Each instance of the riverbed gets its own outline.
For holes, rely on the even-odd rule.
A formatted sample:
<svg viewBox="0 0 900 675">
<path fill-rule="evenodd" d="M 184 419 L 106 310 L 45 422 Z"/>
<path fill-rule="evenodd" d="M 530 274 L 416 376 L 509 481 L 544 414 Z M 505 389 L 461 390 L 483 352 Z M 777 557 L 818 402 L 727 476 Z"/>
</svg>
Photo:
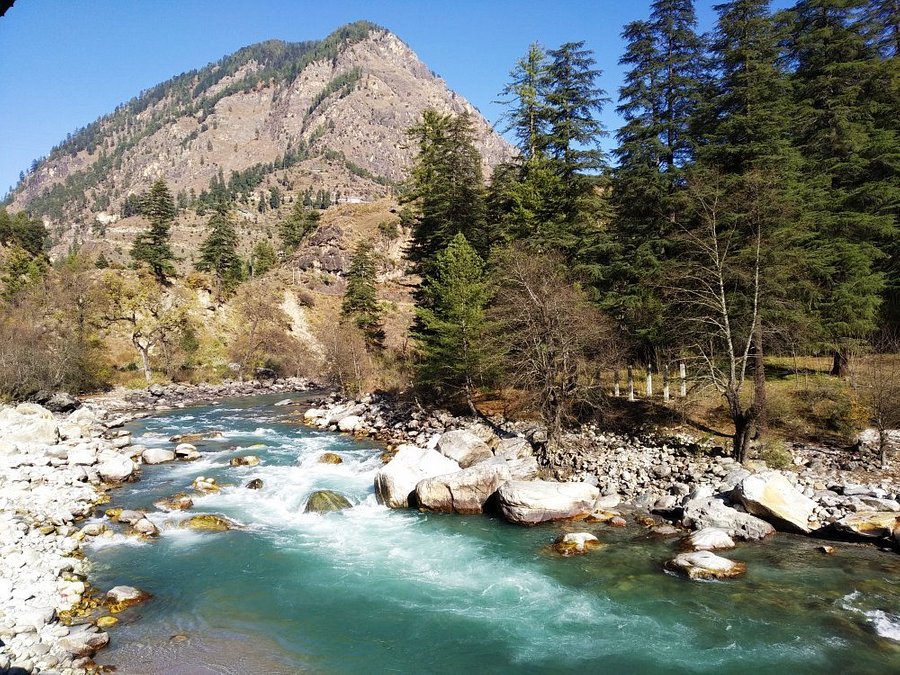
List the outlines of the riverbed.
<svg viewBox="0 0 900 675">
<path fill-rule="evenodd" d="M 280 397 L 264 396 L 172 411 L 130 423 L 134 441 L 143 445 L 172 447 L 170 435 L 218 429 L 223 435 L 197 444 L 203 457 L 195 462 L 145 466 L 140 481 L 115 490 L 110 506 L 146 509 L 162 534 L 149 542 L 121 534 L 92 543 L 86 551 L 93 564 L 91 583 L 102 589 L 125 583 L 154 594 L 152 601 L 124 611 L 97 663 L 117 665 L 120 673 L 471 672 L 627 672 L 631 673 L 900 672 L 900 556 L 865 545 L 839 543 L 833 556 L 817 551 L 822 541 L 780 533 L 764 543 L 744 543 L 724 555 L 748 563 L 747 576 L 726 582 L 695 583 L 665 573 L 661 566 L 677 549 L 677 538 L 657 538 L 631 519 L 627 528 L 572 523 L 520 528 L 488 516 L 454 516 L 390 510 L 375 503 L 373 480 L 383 448 L 371 441 L 310 429 L 297 423 L 304 406 L 273 406 Z M 153 501 L 186 490 L 199 474 L 229 485 L 218 494 L 195 495 L 191 511 L 167 513 L 152 508 Z M 606 544 L 585 557 L 562 558 L 547 547 L 564 531 L 589 531 Z M 223 515 L 242 523 L 243 528 L 219 534 L 179 529 L 178 520 L 201 512 Z M 342 493 L 354 504 L 352 509 L 326 514 L 304 514 L 308 494 L 323 487 Z M 259 467 L 230 467 L 229 459 L 250 453 L 262 458 Z M 344 461 L 337 465 L 318 462 L 323 452 L 337 453 Z M 259 491 L 243 487 L 255 477 L 264 481 Z"/>
</svg>

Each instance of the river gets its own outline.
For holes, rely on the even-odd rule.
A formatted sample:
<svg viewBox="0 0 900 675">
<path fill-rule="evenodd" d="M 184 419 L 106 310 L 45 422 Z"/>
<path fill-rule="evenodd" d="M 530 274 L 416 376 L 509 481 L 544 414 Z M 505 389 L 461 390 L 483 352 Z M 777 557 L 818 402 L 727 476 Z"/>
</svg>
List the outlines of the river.
<svg viewBox="0 0 900 675">
<path fill-rule="evenodd" d="M 817 540 L 782 534 L 765 543 L 742 544 L 725 555 L 749 564 L 746 577 L 726 582 L 695 583 L 663 573 L 662 564 L 677 549 L 677 540 L 655 538 L 633 521 L 623 530 L 602 525 L 555 524 L 523 529 L 486 516 L 454 516 L 390 510 L 376 504 L 372 485 L 382 449 L 373 442 L 307 428 L 294 422 L 303 407 L 273 407 L 276 397 L 267 396 L 178 410 L 131 423 L 135 443 L 169 447 L 172 434 L 219 429 L 223 437 L 197 444 L 204 456 L 195 462 L 145 466 L 141 480 L 113 492 L 111 506 L 146 509 L 162 535 L 146 543 L 120 534 L 89 545 L 93 584 L 102 589 L 126 583 L 154 594 L 150 602 L 124 611 L 97 663 L 112 664 L 126 674 L 469 672 L 751 673 L 900 672 L 900 557 L 865 545 L 840 544 L 832 557 L 817 551 Z M 189 489 L 198 474 L 232 486 L 216 494 L 195 497 L 192 511 L 170 514 L 152 508 L 153 501 Z M 590 531 L 606 544 L 586 556 L 565 559 L 549 552 L 547 546 L 563 531 Z M 177 520 L 198 513 L 222 514 L 246 526 L 223 534 L 178 529 Z M 354 508 L 322 515 L 302 512 L 309 493 L 326 487 L 348 496 Z M 229 467 L 230 457 L 258 454 L 260 467 Z M 323 451 L 336 452 L 345 460 L 339 466 L 317 462 Z M 242 487 L 253 477 L 264 480 L 260 491 Z"/>
</svg>

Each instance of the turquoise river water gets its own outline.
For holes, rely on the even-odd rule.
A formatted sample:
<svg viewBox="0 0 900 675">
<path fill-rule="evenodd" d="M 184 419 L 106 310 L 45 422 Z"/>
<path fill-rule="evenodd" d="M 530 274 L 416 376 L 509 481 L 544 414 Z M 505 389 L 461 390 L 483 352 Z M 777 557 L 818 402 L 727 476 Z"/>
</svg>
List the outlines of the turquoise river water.
<svg viewBox="0 0 900 675">
<path fill-rule="evenodd" d="M 218 428 L 224 436 L 197 444 L 204 456 L 196 462 L 144 467 L 141 480 L 114 492 L 111 506 L 147 509 L 162 535 L 148 544 L 120 535 L 91 544 L 92 583 L 102 589 L 123 583 L 152 592 L 152 601 L 123 612 L 98 663 L 116 665 L 121 673 L 500 673 L 602 672 L 607 673 L 900 673 L 900 557 L 866 545 L 839 544 L 833 557 L 816 551 L 817 540 L 780 534 L 767 543 L 743 544 L 726 555 L 748 562 L 747 577 L 726 582 L 695 583 L 663 573 L 662 564 L 678 547 L 674 539 L 654 539 L 636 522 L 621 530 L 600 525 L 555 524 L 523 529 L 486 516 L 453 516 L 389 510 L 377 504 L 372 489 L 381 449 L 371 442 L 305 428 L 294 421 L 304 406 L 274 407 L 275 397 L 258 397 L 161 414 L 130 424 L 137 443 L 168 446 L 172 434 Z M 216 494 L 196 497 L 191 512 L 169 514 L 153 509 L 152 501 L 189 488 L 199 474 L 233 485 Z M 586 556 L 562 559 L 546 548 L 563 530 L 594 532 L 606 545 Z M 246 526 L 226 533 L 200 533 L 176 527 L 188 513 L 222 513 Z M 337 490 L 352 500 L 353 509 L 323 515 L 302 513 L 309 493 L 322 487 Z M 232 468 L 227 460 L 244 453 L 261 456 L 261 466 Z M 340 466 L 316 462 L 324 450 L 342 455 Z M 259 491 L 241 487 L 257 476 L 265 482 Z"/>
</svg>

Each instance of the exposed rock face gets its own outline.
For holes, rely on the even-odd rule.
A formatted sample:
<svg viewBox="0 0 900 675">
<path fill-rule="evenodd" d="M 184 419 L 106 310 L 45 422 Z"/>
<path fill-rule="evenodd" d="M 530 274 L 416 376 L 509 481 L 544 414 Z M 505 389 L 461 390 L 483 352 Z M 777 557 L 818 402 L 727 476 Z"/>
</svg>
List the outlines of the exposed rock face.
<svg viewBox="0 0 900 675">
<path fill-rule="evenodd" d="M 455 461 L 464 469 L 477 463 L 493 457 L 493 453 L 488 445 L 472 432 L 465 430 L 454 430 L 442 434 L 438 440 L 436 448 L 440 453 Z"/>
<path fill-rule="evenodd" d="M 307 501 L 304 511 L 308 513 L 321 513 L 340 510 L 353 507 L 347 498 L 340 494 L 330 490 L 319 490 L 311 494 Z"/>
<path fill-rule="evenodd" d="M 708 551 L 694 551 L 680 554 L 665 564 L 666 569 L 686 576 L 692 580 L 703 580 L 733 578 L 743 575 L 746 571 L 746 564 L 724 558 Z"/>
<path fill-rule="evenodd" d="M 454 473 L 446 474 L 423 480 L 418 483 L 415 490 L 417 503 L 420 507 L 433 511 L 466 514 L 481 513 L 490 496 L 505 482 L 510 479 L 510 473 L 505 464 L 479 464 Z"/>
<path fill-rule="evenodd" d="M 900 541 L 897 535 L 900 531 L 900 513 L 890 511 L 888 512 L 863 512 L 850 514 L 834 523 L 835 529 L 840 532 L 868 539 L 885 538 L 894 538 Z"/>
<path fill-rule="evenodd" d="M 698 529 L 713 527 L 719 528 L 727 532 L 729 536 L 747 540 L 759 540 L 771 535 L 776 531 L 770 524 L 752 515 L 740 512 L 727 506 L 722 500 L 715 498 L 699 498 L 687 502 L 684 507 L 684 515 L 682 523 L 687 527 Z"/>
<path fill-rule="evenodd" d="M 472 105 L 453 92 L 397 36 L 373 26 L 354 40 L 343 40 L 329 55 L 307 64 L 303 45 L 275 42 L 259 44 L 225 58 L 229 66 L 215 64 L 199 69 L 186 85 L 192 96 L 183 99 L 184 83 L 162 83 L 153 100 L 139 99 L 91 125 L 91 143 L 112 146 L 107 152 L 89 152 L 87 135 L 76 134 L 26 177 L 14 192 L 13 210 L 29 209 L 38 217 L 46 215 L 58 222 L 103 222 L 107 239 L 122 245 L 130 239 L 143 222 L 133 217 L 117 218 L 127 196 L 144 192 L 155 177 L 165 177 L 173 193 L 205 190 L 220 170 L 226 175 L 283 158 L 287 148 L 299 153 L 294 164 L 281 170 L 295 187 L 294 200 L 308 187 L 341 190 L 345 200 L 374 200 L 389 193 L 391 183 L 403 181 L 416 150 L 405 134 L 426 109 L 471 114 L 474 125 L 474 140 L 483 157 L 485 176 L 492 167 L 513 157 L 511 148 Z M 109 207 L 82 206 L 75 196 L 56 210 L 41 199 L 45 191 L 68 180 L 85 181 L 100 194 L 119 196 Z M 179 231 L 185 225 L 180 218 L 173 229 L 173 246 L 181 258 L 191 244 Z M 103 154 L 121 162 L 96 177 L 86 179 Z M 96 237 L 89 228 L 69 229 L 59 247 L 66 245 L 76 236 Z M 261 218 L 277 224 L 291 207 L 286 205 L 281 212 L 269 209 Z M 267 183 L 249 193 L 253 215 L 260 194 L 267 194 Z M 285 59 L 294 59 L 300 72 L 295 77 L 269 73 L 289 71 Z M 267 177 L 274 186 L 274 171 Z M 197 64 L 184 64 L 185 71 Z"/>
<path fill-rule="evenodd" d="M 533 525 L 547 521 L 582 518 L 589 515 L 599 494 L 599 489 L 586 483 L 560 483 L 537 480 L 535 481 L 509 481 L 503 484 L 497 492 L 498 508 L 505 519 L 516 524 Z"/>
<path fill-rule="evenodd" d="M 458 471 L 460 468 L 459 464 L 436 451 L 409 445 L 401 445 L 392 460 L 376 473 L 375 480 L 376 499 L 390 508 L 404 508 L 410 506 L 409 499 L 419 482 L 428 478 Z"/>
<path fill-rule="evenodd" d="M 49 445 L 55 445 L 59 439 L 59 428 L 50 411 L 37 404 L 22 403 L 15 408 L 5 408 L 0 411 L 0 427 L 3 439 L 9 443 L 19 443 Z"/>
<path fill-rule="evenodd" d="M 752 475 L 742 480 L 735 489 L 733 497 L 740 501 L 749 513 L 760 517 L 783 529 L 804 533 L 810 533 L 809 522 L 816 508 L 816 503 L 795 489 L 780 472 L 770 471 Z"/>
</svg>

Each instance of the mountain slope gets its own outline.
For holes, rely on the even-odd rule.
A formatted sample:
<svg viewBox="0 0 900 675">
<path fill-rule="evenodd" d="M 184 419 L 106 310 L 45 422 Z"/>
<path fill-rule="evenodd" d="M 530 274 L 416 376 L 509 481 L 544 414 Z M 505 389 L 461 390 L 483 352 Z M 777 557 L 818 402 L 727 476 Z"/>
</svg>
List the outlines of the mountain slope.
<svg viewBox="0 0 900 675">
<path fill-rule="evenodd" d="M 388 31 L 365 21 L 343 27 L 322 41 L 295 43 L 270 41 L 247 47 L 199 70 L 187 72 L 149 90 L 66 139 L 44 160 L 37 162 L 13 192 L 11 209 L 27 209 L 50 225 L 58 245 L 104 240 L 108 229 L 137 230 L 141 224 L 130 217 L 129 198 L 144 192 L 157 177 L 164 177 L 183 208 L 195 202 L 218 179 L 244 204 L 245 216 L 266 229 L 278 220 L 278 202 L 290 201 L 309 190 L 323 190 L 345 201 L 368 201 L 390 194 L 394 185 L 404 179 L 414 153 L 405 133 L 426 108 L 473 115 L 486 170 L 511 156 L 512 150 L 468 102 L 447 88 L 401 40 Z M 276 213 L 268 212 L 274 202 Z"/>
</svg>

